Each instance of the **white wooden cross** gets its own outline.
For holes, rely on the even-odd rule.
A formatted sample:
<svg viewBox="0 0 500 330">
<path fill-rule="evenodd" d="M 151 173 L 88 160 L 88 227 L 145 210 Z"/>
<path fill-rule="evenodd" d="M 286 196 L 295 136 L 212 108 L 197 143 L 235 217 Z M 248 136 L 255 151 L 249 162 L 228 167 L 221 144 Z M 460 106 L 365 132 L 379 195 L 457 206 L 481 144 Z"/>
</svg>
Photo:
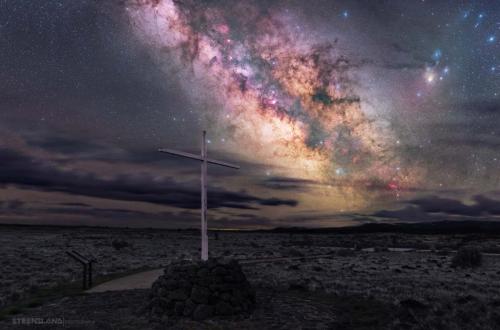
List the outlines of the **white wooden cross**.
<svg viewBox="0 0 500 330">
<path fill-rule="evenodd" d="M 214 164 L 232 168 L 239 169 L 239 166 L 224 162 L 207 158 L 206 131 L 203 130 L 201 148 L 201 155 L 197 155 L 180 151 L 169 149 L 159 149 L 159 151 L 165 153 L 197 160 L 202 162 L 201 165 L 201 259 L 204 261 L 208 260 L 208 247 L 207 224 L 207 163 Z"/>
</svg>

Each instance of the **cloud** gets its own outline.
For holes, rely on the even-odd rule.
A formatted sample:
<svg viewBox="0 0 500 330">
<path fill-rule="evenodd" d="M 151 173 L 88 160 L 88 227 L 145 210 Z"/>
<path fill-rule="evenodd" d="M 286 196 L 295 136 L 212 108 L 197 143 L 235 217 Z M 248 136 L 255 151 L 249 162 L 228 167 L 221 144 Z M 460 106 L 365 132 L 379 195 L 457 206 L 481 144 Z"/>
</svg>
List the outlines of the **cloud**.
<svg viewBox="0 0 500 330">
<path fill-rule="evenodd" d="M 2 170 L 0 174 L 0 185 L 6 186 L 11 185 L 22 188 L 44 191 L 59 192 L 75 195 L 87 196 L 115 200 L 142 202 L 171 206 L 186 209 L 198 209 L 200 205 L 200 197 L 199 188 L 185 183 L 180 183 L 170 178 L 159 179 L 146 174 L 130 175 L 120 175 L 110 178 L 105 178 L 93 173 L 62 169 L 50 162 L 34 158 L 9 149 L 0 149 L 0 163 L 2 163 Z M 255 209 L 259 206 L 296 206 L 298 202 L 292 199 L 266 198 L 254 196 L 243 191 L 235 192 L 218 187 L 209 187 L 208 204 L 210 208 L 216 208 Z"/>
<path fill-rule="evenodd" d="M 372 216 L 377 217 L 388 218 L 403 219 L 426 220 L 430 215 L 423 211 L 418 207 L 412 206 L 408 206 L 404 208 L 397 210 L 381 210 L 372 214 Z"/>
<path fill-rule="evenodd" d="M 429 213 L 442 213 L 460 215 L 471 216 L 475 216 L 479 215 L 483 212 L 481 205 L 477 204 L 471 205 L 466 205 L 458 200 L 434 196 L 430 196 L 424 198 L 412 200 L 408 203 L 418 206 L 422 211 Z"/>
<path fill-rule="evenodd" d="M 28 136 L 26 139 L 27 144 L 33 147 L 36 147 L 51 152 L 73 155 L 78 154 L 86 154 L 90 153 L 93 154 L 101 152 L 109 152 L 109 148 L 103 146 L 95 143 L 74 138 L 69 138 L 56 135 L 45 134 L 45 135 Z"/>
<path fill-rule="evenodd" d="M 434 196 L 429 196 L 412 200 L 405 202 L 409 205 L 401 209 L 393 210 L 380 210 L 370 215 L 371 217 L 397 219 L 403 221 L 434 221 L 454 219 L 464 219 L 490 217 L 495 217 L 500 216 L 500 201 L 492 199 L 483 195 L 477 195 L 473 197 L 474 204 L 466 204 L 459 200 Z"/>
<path fill-rule="evenodd" d="M 95 207 L 82 203 L 48 203 L 41 206 L 37 203 L 22 203 L 22 207 L 9 207 L 19 201 L 10 201 L 0 202 L 0 223 L 12 223 L 12 219 L 17 223 L 64 225 L 87 225 L 148 227 L 152 226 L 170 228 L 199 228 L 200 216 L 199 211 L 183 210 L 176 212 L 152 212 L 122 208 Z M 251 229 L 255 228 L 272 227 L 276 225 L 275 221 L 263 216 L 252 214 L 233 214 L 229 211 L 221 211 L 220 214 L 227 214 L 223 216 L 210 216 L 209 228 L 244 228 Z"/>
<path fill-rule="evenodd" d="M 4 211 L 8 210 L 11 211 L 15 211 L 21 209 L 25 204 L 26 203 L 20 200 L 7 200 L 5 201 L 0 201 L 0 209 L 4 210 Z"/>
<path fill-rule="evenodd" d="M 289 199 L 284 199 L 274 198 L 275 197 L 272 198 L 264 199 L 260 201 L 259 202 L 260 205 L 271 206 L 278 206 L 283 205 L 292 206 L 296 206 L 298 205 L 298 201 L 297 200 Z"/>
<path fill-rule="evenodd" d="M 149 212 L 119 208 L 108 208 L 85 206 L 69 206 L 65 207 L 60 204 L 49 204 L 42 207 L 33 204 L 27 205 L 22 208 L 16 209 L 2 209 L 1 205 L 0 223 L 17 223 L 21 224 L 54 225 L 117 226 L 147 227 L 184 228 L 199 228 L 199 212 L 186 211 L 178 212 Z"/>
<path fill-rule="evenodd" d="M 293 178 L 285 177 L 271 177 L 264 180 L 260 185 L 266 188 L 280 190 L 304 190 L 311 185 L 318 184 L 318 182 L 311 180 Z"/>
<path fill-rule="evenodd" d="M 481 195 L 476 195 L 478 196 L 473 197 L 477 204 L 483 211 L 492 215 L 500 215 L 500 201 L 491 199 L 485 196 Z"/>
<path fill-rule="evenodd" d="M 91 205 L 85 203 L 71 202 L 62 202 L 64 203 L 59 203 L 59 205 L 64 206 L 83 207 L 91 207 Z"/>
<path fill-rule="evenodd" d="M 53 159 L 61 166 L 73 164 L 78 161 L 84 161 L 101 162 L 106 164 L 149 166 L 165 169 L 175 169 L 177 173 L 185 175 L 199 175 L 200 170 L 196 162 L 188 159 L 173 156 L 158 152 L 158 148 L 164 145 L 152 145 L 148 147 L 126 146 L 126 148 L 101 142 L 92 142 L 69 132 L 60 131 L 56 132 L 43 132 L 30 130 L 30 132 L 24 132 L 18 137 L 28 146 L 35 149 L 40 149 L 49 154 L 54 155 Z M 224 153 L 219 151 L 214 151 L 209 154 L 211 158 L 230 161 L 237 164 L 241 167 L 241 171 L 235 171 L 217 166 L 209 166 L 209 174 L 213 177 L 224 177 L 237 176 L 240 172 L 253 173 L 269 170 L 270 166 L 266 164 L 239 159 L 238 155 Z M 196 154 L 201 151 L 187 149 L 184 151 Z M 165 145 L 169 147 L 168 141 Z"/>
</svg>

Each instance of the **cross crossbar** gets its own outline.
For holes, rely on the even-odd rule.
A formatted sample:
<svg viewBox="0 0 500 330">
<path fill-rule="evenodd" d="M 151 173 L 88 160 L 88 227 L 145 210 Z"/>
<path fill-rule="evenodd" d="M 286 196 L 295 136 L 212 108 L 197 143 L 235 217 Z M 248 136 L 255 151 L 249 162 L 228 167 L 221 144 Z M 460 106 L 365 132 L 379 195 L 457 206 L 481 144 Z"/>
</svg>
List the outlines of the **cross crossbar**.
<svg viewBox="0 0 500 330">
<path fill-rule="evenodd" d="M 79 254 L 75 253 L 75 251 L 66 251 L 67 254 L 79 262 L 83 264 L 87 264 L 89 261 L 84 257 Z"/>
<path fill-rule="evenodd" d="M 157 151 L 170 154 L 182 157 L 184 157 L 200 161 L 204 161 L 205 160 L 202 156 L 185 152 L 169 149 L 163 148 L 165 149 L 160 149 Z M 241 168 L 239 166 L 235 165 L 225 162 L 208 158 L 206 158 L 207 163 L 223 166 L 231 168 L 237 169 Z"/>
<path fill-rule="evenodd" d="M 83 288 L 84 290 L 88 288 L 92 287 L 92 264 L 98 261 L 94 258 L 87 258 L 77 251 L 73 250 L 68 250 L 70 251 L 66 251 L 66 254 L 73 258 L 75 260 L 82 264 L 83 268 L 83 274 L 82 278 L 83 282 Z"/>
</svg>

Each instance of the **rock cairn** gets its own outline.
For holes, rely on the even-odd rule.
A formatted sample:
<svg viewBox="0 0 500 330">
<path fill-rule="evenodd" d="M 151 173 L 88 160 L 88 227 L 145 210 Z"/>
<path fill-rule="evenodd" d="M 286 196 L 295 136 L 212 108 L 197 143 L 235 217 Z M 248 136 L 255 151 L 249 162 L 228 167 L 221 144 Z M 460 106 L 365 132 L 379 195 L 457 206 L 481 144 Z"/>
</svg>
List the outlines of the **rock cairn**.
<svg viewBox="0 0 500 330">
<path fill-rule="evenodd" d="M 212 259 L 205 262 L 183 261 L 175 261 L 166 268 L 163 275 L 153 283 L 148 308 L 153 317 L 173 319 L 181 317 L 186 317 L 196 320 L 202 320 L 216 316 L 228 316 L 240 314 L 248 314 L 252 312 L 255 306 L 255 294 L 240 266 L 236 261 L 224 261 Z"/>
</svg>

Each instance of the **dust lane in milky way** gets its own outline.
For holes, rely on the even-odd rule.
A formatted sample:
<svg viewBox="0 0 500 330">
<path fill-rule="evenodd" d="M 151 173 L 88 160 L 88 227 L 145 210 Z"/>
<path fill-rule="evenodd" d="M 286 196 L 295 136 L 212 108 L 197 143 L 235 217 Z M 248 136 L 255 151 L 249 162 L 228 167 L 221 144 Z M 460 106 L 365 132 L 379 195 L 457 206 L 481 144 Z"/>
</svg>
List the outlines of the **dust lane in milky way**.
<svg viewBox="0 0 500 330">
<path fill-rule="evenodd" d="M 319 181 L 331 190 L 334 185 L 336 193 L 348 193 L 361 201 L 370 202 L 366 191 L 386 189 L 397 197 L 401 191 L 416 184 L 422 175 L 422 169 L 403 166 L 396 147 L 398 138 L 385 124 L 365 115 L 351 73 L 357 65 L 338 50 L 335 43 L 319 43 L 294 30 L 293 16 L 285 12 L 264 11 L 243 1 L 228 7 L 222 2 L 202 3 L 194 1 L 129 1 L 126 8 L 137 35 L 160 59 L 168 59 L 170 73 L 173 60 L 179 69 L 185 90 L 197 97 L 202 96 L 217 106 L 208 106 L 202 115 L 208 117 L 214 129 L 229 132 L 232 138 L 226 145 L 229 150 L 239 153 L 243 158 L 254 159 L 279 168 L 279 174 Z"/>
</svg>

